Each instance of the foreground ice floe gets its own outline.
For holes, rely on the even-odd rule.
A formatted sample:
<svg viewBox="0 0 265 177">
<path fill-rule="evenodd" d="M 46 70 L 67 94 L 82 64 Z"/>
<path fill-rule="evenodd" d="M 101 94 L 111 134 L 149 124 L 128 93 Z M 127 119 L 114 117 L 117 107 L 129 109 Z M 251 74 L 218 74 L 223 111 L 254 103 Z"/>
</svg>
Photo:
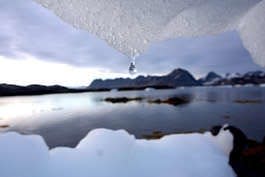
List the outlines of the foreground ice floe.
<svg viewBox="0 0 265 177">
<path fill-rule="evenodd" d="M 34 0 L 51 10 L 65 21 L 80 29 L 84 29 L 96 35 L 105 40 L 112 46 L 128 56 L 133 57 L 142 52 L 153 42 L 183 36 L 197 36 L 209 34 L 216 34 L 231 30 L 238 30 L 245 46 L 258 64 L 265 66 L 265 10 L 265 0 L 96 0 L 38 0 Z"/>
<path fill-rule="evenodd" d="M 144 140 L 136 139 L 123 130 L 116 131 L 104 129 L 97 129 L 92 131 L 74 148 L 60 147 L 50 150 L 48 148 L 41 137 L 37 135 L 22 135 L 15 133 L 5 133 L 0 135 L 0 176 L 3 177 L 97 177 L 192 177 L 231 177 L 235 176 L 233 171 L 228 163 L 229 157 L 229 153 L 233 146 L 233 137 L 229 130 L 221 130 L 217 136 L 213 136 L 209 133 L 201 134 L 197 133 L 187 134 L 169 135 L 157 140 Z"/>
</svg>

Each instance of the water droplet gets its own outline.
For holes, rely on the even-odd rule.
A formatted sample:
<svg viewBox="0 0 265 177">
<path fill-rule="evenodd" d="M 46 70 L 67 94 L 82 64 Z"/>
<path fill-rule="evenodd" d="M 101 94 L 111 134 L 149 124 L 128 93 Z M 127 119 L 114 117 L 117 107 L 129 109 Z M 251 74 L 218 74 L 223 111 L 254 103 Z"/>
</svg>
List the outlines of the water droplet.
<svg viewBox="0 0 265 177">
<path fill-rule="evenodd" d="M 129 74 L 133 75 L 137 73 L 135 59 L 135 57 L 133 57 L 130 63 L 129 68 Z"/>
</svg>

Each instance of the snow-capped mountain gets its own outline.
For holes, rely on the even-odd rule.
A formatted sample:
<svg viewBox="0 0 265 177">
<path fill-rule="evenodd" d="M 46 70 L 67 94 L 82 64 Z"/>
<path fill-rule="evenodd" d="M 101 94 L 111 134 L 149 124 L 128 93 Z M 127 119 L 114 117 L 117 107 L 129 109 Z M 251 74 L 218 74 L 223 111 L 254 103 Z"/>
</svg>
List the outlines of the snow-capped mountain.
<svg viewBox="0 0 265 177">
<path fill-rule="evenodd" d="M 214 72 L 212 71 L 210 72 L 204 77 L 199 79 L 198 81 L 203 85 L 211 85 L 217 82 L 221 79 L 222 79 L 222 77 Z"/>
<path fill-rule="evenodd" d="M 251 84 L 255 85 L 264 84 L 265 82 L 265 71 L 252 71 L 244 74 L 234 73 L 229 73 L 225 75 L 225 77 L 218 80 L 210 84 L 213 85 L 242 85 Z"/>
</svg>

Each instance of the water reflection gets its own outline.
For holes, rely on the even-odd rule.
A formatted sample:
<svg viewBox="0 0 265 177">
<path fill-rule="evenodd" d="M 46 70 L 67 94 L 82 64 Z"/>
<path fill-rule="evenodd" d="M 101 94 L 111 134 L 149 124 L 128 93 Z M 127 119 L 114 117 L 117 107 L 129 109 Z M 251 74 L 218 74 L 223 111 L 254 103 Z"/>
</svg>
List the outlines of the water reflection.
<svg viewBox="0 0 265 177">
<path fill-rule="evenodd" d="M 218 124 L 230 123 L 239 127 L 251 137 L 257 139 L 262 139 L 265 131 L 265 89 L 257 87 L 223 88 L 218 87 L 214 88 L 204 87 L 199 88 L 191 88 L 167 90 L 134 91 L 118 92 L 85 93 L 73 94 L 62 94 L 35 96 L 15 97 L 4 97 L 0 98 L 0 125 L 9 125 L 10 127 L 0 128 L 0 131 L 17 131 L 28 134 L 35 133 L 42 135 L 48 143 L 50 147 L 61 146 L 74 146 L 91 130 L 95 128 L 125 129 L 139 138 L 154 131 L 161 131 L 166 133 L 177 132 L 198 131 L 202 129 L 208 129 L 212 126 Z M 149 104 L 148 100 L 166 99 L 184 95 L 189 96 L 190 100 L 188 104 L 174 106 L 167 104 Z M 145 101 L 131 102 L 113 104 L 102 100 L 109 97 L 124 97 L 135 98 L 140 97 L 145 99 Z M 238 103 L 236 100 L 260 100 L 257 103 L 251 102 Z"/>
</svg>

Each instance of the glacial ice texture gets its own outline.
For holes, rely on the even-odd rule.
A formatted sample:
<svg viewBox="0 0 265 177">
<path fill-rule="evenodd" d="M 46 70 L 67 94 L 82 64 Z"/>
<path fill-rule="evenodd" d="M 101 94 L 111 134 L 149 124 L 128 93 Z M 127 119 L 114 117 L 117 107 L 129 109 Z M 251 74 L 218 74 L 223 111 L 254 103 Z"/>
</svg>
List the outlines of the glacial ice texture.
<svg viewBox="0 0 265 177">
<path fill-rule="evenodd" d="M 36 135 L 21 135 L 13 132 L 9 133 L 0 134 L 0 176 L 3 177 L 138 177 L 210 177 L 234 177 L 235 175 L 232 169 L 228 164 L 229 154 L 233 146 L 233 137 L 229 130 L 223 130 L 215 137 L 209 133 L 201 134 L 196 133 L 190 134 L 169 135 L 159 140 L 140 140 L 136 139 L 123 130 L 116 131 L 104 129 L 97 129 L 92 131 L 74 148 L 60 147 L 50 150 L 40 136 Z"/>
<path fill-rule="evenodd" d="M 133 57 L 141 53 L 153 42 L 183 36 L 196 36 L 221 33 L 230 30 L 235 30 L 239 31 L 243 43 L 256 62 L 265 67 L 265 0 L 95 0 L 33 0 L 51 10 L 65 21 L 77 28 L 86 30 L 93 34 L 95 34 L 106 41 L 110 45 L 128 56 Z"/>
</svg>

